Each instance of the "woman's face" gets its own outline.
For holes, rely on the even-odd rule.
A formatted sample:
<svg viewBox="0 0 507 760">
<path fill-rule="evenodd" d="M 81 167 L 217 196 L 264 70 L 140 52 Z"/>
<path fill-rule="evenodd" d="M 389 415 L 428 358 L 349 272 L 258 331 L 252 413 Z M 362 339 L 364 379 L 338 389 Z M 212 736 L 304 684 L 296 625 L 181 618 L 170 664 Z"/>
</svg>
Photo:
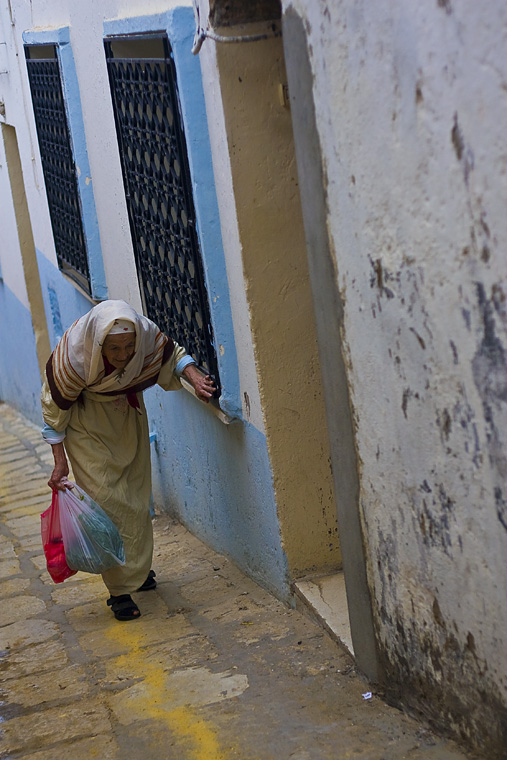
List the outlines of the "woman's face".
<svg viewBox="0 0 507 760">
<path fill-rule="evenodd" d="M 109 335 L 105 338 L 102 348 L 102 353 L 112 366 L 118 369 L 124 369 L 135 353 L 135 333 L 129 331 L 128 333 Z"/>
</svg>

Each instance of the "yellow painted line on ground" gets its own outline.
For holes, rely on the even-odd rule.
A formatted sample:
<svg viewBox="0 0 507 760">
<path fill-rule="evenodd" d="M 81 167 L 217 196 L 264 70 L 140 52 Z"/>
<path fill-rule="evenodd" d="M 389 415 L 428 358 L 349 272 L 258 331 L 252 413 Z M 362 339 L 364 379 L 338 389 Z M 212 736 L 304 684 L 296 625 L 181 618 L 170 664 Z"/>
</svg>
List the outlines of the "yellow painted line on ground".
<svg viewBox="0 0 507 760">
<path fill-rule="evenodd" d="M 171 695 L 166 686 L 167 673 L 161 665 L 156 665 L 146 661 L 146 651 L 142 649 L 139 643 L 141 634 L 140 630 L 136 631 L 135 626 L 143 625 L 141 621 L 130 623 L 122 623 L 106 631 L 107 637 L 124 648 L 128 648 L 128 653 L 116 658 L 119 667 L 125 667 L 137 678 L 143 679 L 144 693 L 132 699 L 133 714 L 143 713 L 153 719 L 163 722 L 169 729 L 174 737 L 188 746 L 188 760 L 227 760 L 227 756 L 220 748 L 216 730 L 207 720 L 201 719 L 191 707 L 181 706 L 169 709 L 160 706 L 161 702 L 170 703 Z"/>
</svg>

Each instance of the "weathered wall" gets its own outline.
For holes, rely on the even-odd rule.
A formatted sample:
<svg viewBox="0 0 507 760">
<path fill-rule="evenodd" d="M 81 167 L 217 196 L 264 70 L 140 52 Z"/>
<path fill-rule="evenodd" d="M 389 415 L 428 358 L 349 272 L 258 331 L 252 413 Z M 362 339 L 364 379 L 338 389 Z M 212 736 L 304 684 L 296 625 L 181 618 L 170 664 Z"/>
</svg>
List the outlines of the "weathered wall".
<svg viewBox="0 0 507 760">
<path fill-rule="evenodd" d="M 426 711 L 441 726 L 480 746 L 490 757 L 500 750 L 506 729 L 506 581 L 505 444 L 506 428 L 504 255 L 506 248 L 505 203 L 506 199 L 505 126 L 507 113 L 504 45 L 506 22 L 504 3 L 444 2 L 423 3 L 296 0 L 284 3 L 284 12 L 298 13 L 305 23 L 314 78 L 313 94 L 326 180 L 327 224 L 337 272 L 337 283 L 344 308 L 342 338 L 353 410 L 360 479 L 360 504 L 379 653 L 391 690 Z"/>
</svg>

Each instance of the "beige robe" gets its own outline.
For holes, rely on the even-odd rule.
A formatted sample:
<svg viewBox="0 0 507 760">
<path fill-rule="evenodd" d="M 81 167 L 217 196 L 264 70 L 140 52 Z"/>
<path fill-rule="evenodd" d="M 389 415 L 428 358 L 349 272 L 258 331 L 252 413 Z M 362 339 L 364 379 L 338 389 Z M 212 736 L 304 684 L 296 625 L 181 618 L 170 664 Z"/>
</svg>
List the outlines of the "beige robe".
<svg viewBox="0 0 507 760">
<path fill-rule="evenodd" d="M 142 393 L 137 393 L 141 408 L 135 409 L 129 405 L 125 395 L 108 396 L 85 389 L 82 394 L 83 402 L 77 400 L 68 411 L 61 410 L 52 399 L 48 383 L 45 377 L 41 396 L 44 421 L 57 431 L 66 431 L 64 445 L 73 470 L 76 483 L 100 505 L 119 529 L 125 545 L 126 564 L 107 571 L 102 576 L 111 595 L 129 594 L 139 588 L 146 579 L 151 568 L 153 549 L 153 532 L 149 509 L 151 493 L 151 471 L 148 421 Z M 177 363 L 186 353 L 176 343 L 172 355 L 161 370 L 157 382 L 165 390 L 181 389 L 181 384 L 174 372 Z"/>
</svg>

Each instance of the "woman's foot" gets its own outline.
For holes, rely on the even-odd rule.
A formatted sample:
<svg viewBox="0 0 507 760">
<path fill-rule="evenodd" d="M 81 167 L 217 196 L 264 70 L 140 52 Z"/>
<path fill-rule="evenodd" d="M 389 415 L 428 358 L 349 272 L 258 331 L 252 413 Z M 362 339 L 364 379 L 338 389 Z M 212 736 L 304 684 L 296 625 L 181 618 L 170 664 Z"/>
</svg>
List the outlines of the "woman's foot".
<svg viewBox="0 0 507 760">
<path fill-rule="evenodd" d="M 155 589 L 157 585 L 155 578 L 156 574 L 154 570 L 150 570 L 147 578 L 140 588 L 138 588 L 137 591 L 145 591 Z"/>
<path fill-rule="evenodd" d="M 107 605 L 110 606 L 117 620 L 124 621 L 132 620 L 138 618 L 141 614 L 139 609 L 129 594 L 125 594 L 117 596 L 111 596 L 107 601 Z"/>
</svg>

